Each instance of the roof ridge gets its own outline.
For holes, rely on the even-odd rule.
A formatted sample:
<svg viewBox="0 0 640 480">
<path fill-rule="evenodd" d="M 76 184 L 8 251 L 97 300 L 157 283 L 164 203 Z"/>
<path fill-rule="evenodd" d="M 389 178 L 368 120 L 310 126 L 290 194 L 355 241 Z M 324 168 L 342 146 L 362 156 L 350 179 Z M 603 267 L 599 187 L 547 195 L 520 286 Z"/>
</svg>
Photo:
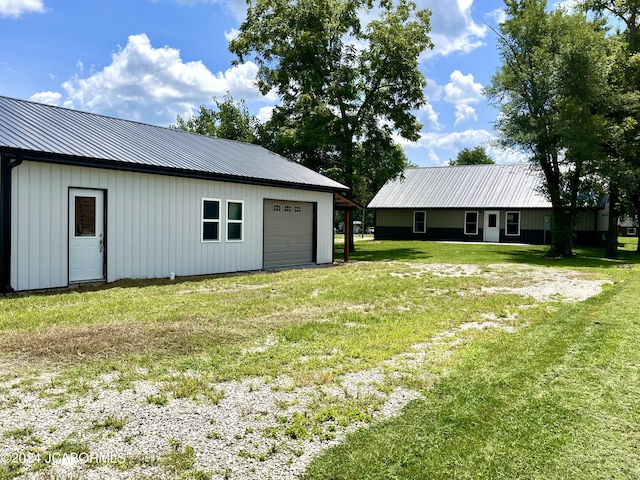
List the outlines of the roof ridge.
<svg viewBox="0 0 640 480">
<path fill-rule="evenodd" d="M 247 142 L 243 142 L 238 140 L 212 136 L 183 130 L 182 129 L 148 123 L 137 120 L 133 120 L 109 115 L 81 110 L 73 108 L 27 100 L 0 95 L 0 99 L 4 99 L 15 102 L 29 104 L 41 108 L 47 108 L 69 112 L 75 115 L 84 115 L 102 118 L 109 120 L 121 122 L 160 129 L 167 131 L 173 131 L 185 134 L 189 134 L 201 137 L 211 138 L 222 141 L 234 142 L 246 145 L 254 145 L 258 147 L 265 148 L 260 145 Z"/>
</svg>

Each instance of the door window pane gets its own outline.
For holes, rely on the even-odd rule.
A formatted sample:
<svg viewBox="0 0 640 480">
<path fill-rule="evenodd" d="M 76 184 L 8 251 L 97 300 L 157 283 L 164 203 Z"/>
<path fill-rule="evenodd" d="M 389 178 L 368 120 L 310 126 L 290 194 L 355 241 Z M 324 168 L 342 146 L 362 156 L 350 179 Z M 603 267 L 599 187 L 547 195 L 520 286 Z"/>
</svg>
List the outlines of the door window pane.
<svg viewBox="0 0 640 480">
<path fill-rule="evenodd" d="M 426 212 L 422 211 L 415 211 L 414 214 L 414 228 L 413 233 L 426 233 Z"/>
<path fill-rule="evenodd" d="M 75 196 L 75 236 L 78 237 L 85 236 L 90 237 L 96 235 L 96 197 L 87 197 Z"/>
<path fill-rule="evenodd" d="M 497 215 L 495 214 L 489 214 L 488 223 L 488 227 L 491 228 L 496 228 L 497 226 Z"/>
</svg>

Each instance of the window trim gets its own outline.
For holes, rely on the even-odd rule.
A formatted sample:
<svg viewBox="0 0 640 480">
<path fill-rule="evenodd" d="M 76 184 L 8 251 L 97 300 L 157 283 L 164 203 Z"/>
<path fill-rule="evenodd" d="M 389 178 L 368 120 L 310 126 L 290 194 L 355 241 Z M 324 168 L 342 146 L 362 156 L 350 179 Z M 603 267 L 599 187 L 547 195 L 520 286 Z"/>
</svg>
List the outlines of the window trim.
<svg viewBox="0 0 640 480">
<path fill-rule="evenodd" d="M 220 213 L 220 208 L 222 203 L 220 198 L 216 198 L 202 197 L 201 202 L 201 243 L 219 243 L 221 240 L 220 236 L 222 220 Z M 218 223 L 218 239 L 204 239 L 204 227 L 205 223 Z M 205 219 L 205 202 L 218 202 L 218 219 Z"/>
<path fill-rule="evenodd" d="M 464 224 L 464 234 L 467 235 L 479 235 L 479 212 L 477 211 L 465 211 Z M 470 214 L 475 214 L 475 231 L 471 232 L 467 230 L 467 226 L 469 222 L 467 220 L 467 215 Z"/>
<path fill-rule="evenodd" d="M 414 234 L 417 233 L 417 234 L 426 233 L 426 211 L 422 210 L 417 210 L 413 212 L 413 222 L 412 229 Z M 423 214 L 423 230 L 419 232 L 416 228 L 416 216 L 419 212 Z"/>
<path fill-rule="evenodd" d="M 235 243 L 244 242 L 244 221 L 245 217 L 244 200 L 239 200 L 227 199 L 226 204 L 226 237 L 226 242 Z M 241 210 L 242 216 L 241 220 L 234 220 L 229 218 L 229 207 L 231 203 L 236 203 L 241 205 Z M 240 239 L 230 239 L 229 236 L 230 231 L 229 229 L 230 225 L 235 225 L 239 224 L 241 229 L 240 232 Z"/>
<path fill-rule="evenodd" d="M 521 212 L 519 211 L 506 211 L 505 218 L 505 236 L 520 236 L 521 232 Z M 518 214 L 517 229 L 517 233 L 509 233 L 509 214 Z"/>
</svg>

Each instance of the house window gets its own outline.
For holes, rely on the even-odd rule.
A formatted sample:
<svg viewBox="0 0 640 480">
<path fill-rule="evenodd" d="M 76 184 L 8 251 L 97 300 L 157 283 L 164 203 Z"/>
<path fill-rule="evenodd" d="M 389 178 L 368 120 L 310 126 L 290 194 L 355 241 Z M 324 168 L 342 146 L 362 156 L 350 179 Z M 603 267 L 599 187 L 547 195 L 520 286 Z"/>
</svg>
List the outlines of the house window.
<svg viewBox="0 0 640 480">
<path fill-rule="evenodd" d="M 202 198 L 202 236 L 201 238 L 202 242 L 206 242 L 219 241 L 220 239 L 219 235 L 220 227 L 220 200 L 214 199 Z"/>
<path fill-rule="evenodd" d="M 464 231 L 465 235 L 478 235 L 478 212 L 465 212 L 465 222 Z"/>
<path fill-rule="evenodd" d="M 516 236 L 520 235 L 520 212 L 506 212 L 506 229 L 505 234 L 511 236 Z"/>
<path fill-rule="evenodd" d="M 227 241 L 243 241 L 243 226 L 244 218 L 243 211 L 244 201 L 239 201 L 229 200 L 227 203 Z"/>
<path fill-rule="evenodd" d="M 414 211 L 413 233 L 426 233 L 426 212 L 422 211 Z"/>
</svg>

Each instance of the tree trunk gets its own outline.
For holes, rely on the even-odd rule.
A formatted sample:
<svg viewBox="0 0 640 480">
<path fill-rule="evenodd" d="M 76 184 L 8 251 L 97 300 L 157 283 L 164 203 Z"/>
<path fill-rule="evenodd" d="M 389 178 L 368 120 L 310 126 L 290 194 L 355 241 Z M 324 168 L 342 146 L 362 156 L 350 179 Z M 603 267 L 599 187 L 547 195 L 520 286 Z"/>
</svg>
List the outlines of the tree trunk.
<svg viewBox="0 0 640 480">
<path fill-rule="evenodd" d="M 640 231 L 640 188 L 636 188 L 630 195 L 630 200 L 633 207 L 635 211 L 635 218 L 636 232 Z M 640 234 L 638 234 L 638 243 L 636 253 L 640 254 Z"/>
<path fill-rule="evenodd" d="M 353 214 L 351 218 L 350 238 L 349 239 L 349 252 L 353 254 L 356 250 L 355 249 L 355 238 L 354 233 Z"/>
<path fill-rule="evenodd" d="M 571 257 L 573 254 L 572 250 L 573 242 L 573 228 L 572 215 L 562 206 L 555 206 L 552 208 L 551 229 L 551 242 L 550 249 L 548 253 L 549 257 Z"/>
<path fill-rule="evenodd" d="M 612 259 L 618 259 L 618 217 L 619 215 L 618 210 L 619 194 L 617 186 L 614 184 L 610 184 L 609 201 L 609 209 L 608 228 L 605 257 Z"/>
</svg>

